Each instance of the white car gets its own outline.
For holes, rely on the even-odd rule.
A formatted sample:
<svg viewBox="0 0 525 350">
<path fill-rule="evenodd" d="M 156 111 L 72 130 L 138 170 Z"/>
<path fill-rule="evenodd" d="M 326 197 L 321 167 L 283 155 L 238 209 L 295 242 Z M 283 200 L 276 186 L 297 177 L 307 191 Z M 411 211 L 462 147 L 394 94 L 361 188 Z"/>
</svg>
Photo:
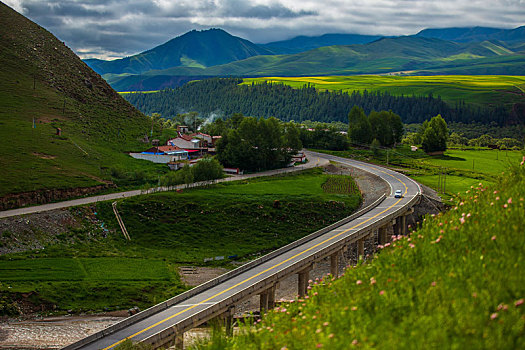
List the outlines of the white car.
<svg viewBox="0 0 525 350">
<path fill-rule="evenodd" d="M 403 197 L 402 192 L 401 190 L 396 190 L 394 196 L 396 198 L 401 198 Z"/>
</svg>

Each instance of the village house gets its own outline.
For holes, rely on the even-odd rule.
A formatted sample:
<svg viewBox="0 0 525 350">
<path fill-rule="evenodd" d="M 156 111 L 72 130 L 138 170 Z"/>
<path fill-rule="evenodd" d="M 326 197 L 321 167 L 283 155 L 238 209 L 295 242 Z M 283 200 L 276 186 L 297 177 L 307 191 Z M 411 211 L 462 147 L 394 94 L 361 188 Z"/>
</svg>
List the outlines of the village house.
<svg viewBox="0 0 525 350">
<path fill-rule="evenodd" d="M 130 153 L 130 156 L 136 159 L 141 159 L 150 161 L 155 163 L 164 164 L 181 164 L 189 158 L 188 151 L 176 146 L 155 146 L 143 152 L 137 153 Z M 180 165 L 174 166 L 170 165 L 170 168 L 174 168 L 178 169 Z"/>
</svg>

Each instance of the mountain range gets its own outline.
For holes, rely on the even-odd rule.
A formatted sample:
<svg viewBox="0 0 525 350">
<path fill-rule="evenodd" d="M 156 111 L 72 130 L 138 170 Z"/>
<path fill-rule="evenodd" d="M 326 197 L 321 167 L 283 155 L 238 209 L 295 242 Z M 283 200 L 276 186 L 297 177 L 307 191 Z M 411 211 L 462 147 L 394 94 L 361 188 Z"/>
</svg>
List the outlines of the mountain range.
<svg viewBox="0 0 525 350">
<path fill-rule="evenodd" d="M 509 30 L 483 27 L 461 28 L 427 29 L 411 36 L 385 37 L 351 34 L 330 34 L 314 37 L 300 36 L 289 40 L 259 44 L 234 36 L 220 29 L 191 31 L 166 43 L 139 54 L 121 59 L 110 61 L 87 59 L 86 63 L 105 78 L 117 91 L 133 91 L 156 90 L 168 87 L 174 87 L 197 78 L 216 76 L 298 76 L 321 75 L 390 74 L 428 75 L 433 74 L 483 74 L 520 75 L 525 74 L 525 26 Z"/>
</svg>

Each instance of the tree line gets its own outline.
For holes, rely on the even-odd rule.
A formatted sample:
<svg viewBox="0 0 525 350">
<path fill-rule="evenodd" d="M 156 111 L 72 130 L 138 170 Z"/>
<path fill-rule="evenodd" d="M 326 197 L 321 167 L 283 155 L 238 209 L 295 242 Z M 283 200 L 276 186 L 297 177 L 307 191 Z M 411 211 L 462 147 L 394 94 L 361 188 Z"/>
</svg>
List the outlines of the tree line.
<svg viewBox="0 0 525 350">
<path fill-rule="evenodd" d="M 171 118 L 189 111 L 197 111 L 202 116 L 242 114 L 263 117 L 273 116 L 283 121 L 291 121 L 302 122 L 308 120 L 323 122 L 345 122 L 349 112 L 353 106 L 358 106 L 368 114 L 373 111 L 390 110 L 401 117 L 403 123 L 421 123 L 440 113 L 449 122 L 471 123 L 476 122 L 485 124 L 492 123 L 504 125 L 512 120 L 508 111 L 501 107 L 483 109 L 460 102 L 453 106 L 448 105 L 438 96 L 394 96 L 387 92 L 368 92 L 318 91 L 314 86 L 307 84 L 300 88 L 295 88 L 279 83 L 264 82 L 245 85 L 239 85 L 243 80 L 239 78 L 212 78 L 185 84 L 181 87 L 163 90 L 156 93 L 134 93 L 123 96 L 145 114 L 159 113 L 165 118 Z"/>
</svg>

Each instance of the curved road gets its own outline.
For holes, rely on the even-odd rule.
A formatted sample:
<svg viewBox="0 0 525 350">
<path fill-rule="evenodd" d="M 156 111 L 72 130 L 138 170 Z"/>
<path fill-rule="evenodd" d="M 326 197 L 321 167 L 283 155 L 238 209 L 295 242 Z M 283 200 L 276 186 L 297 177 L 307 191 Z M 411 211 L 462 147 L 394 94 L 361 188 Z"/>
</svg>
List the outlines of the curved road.
<svg viewBox="0 0 525 350">
<path fill-rule="evenodd" d="M 101 201 L 106 201 L 119 199 L 157 192 L 170 191 L 178 189 L 185 189 L 191 187 L 197 187 L 210 184 L 205 181 L 184 185 L 180 185 L 169 187 L 159 187 L 146 190 L 134 190 L 122 192 L 80 198 L 76 199 L 34 206 L 0 211 L 0 218 L 4 218 L 53 210 L 94 203 Z M 213 180 L 213 183 L 233 181 L 257 177 L 268 176 L 297 171 L 315 167 L 322 166 L 327 163 L 327 160 L 319 157 L 312 157 L 308 163 L 299 166 L 242 175 L 235 175 L 221 179 Z"/>
<path fill-rule="evenodd" d="M 376 207 L 347 223 L 332 229 L 312 239 L 297 245 L 292 244 L 235 270 L 205 284 L 131 317 L 105 330 L 69 346 L 64 349 L 111 349 L 127 339 L 152 343 L 158 343 L 158 338 L 171 336 L 175 333 L 180 333 L 226 311 L 236 303 L 250 296 L 263 292 L 288 275 L 302 271 L 313 263 L 341 249 L 348 244 L 369 235 L 372 230 L 385 225 L 404 213 L 418 201 L 421 190 L 417 183 L 404 175 L 375 165 L 318 153 L 308 152 L 309 159 L 320 158 L 331 160 L 361 169 L 379 176 L 391 186 L 391 195 L 386 198 Z M 394 198 L 392 195 L 399 188 L 403 193 L 403 198 Z"/>
</svg>

